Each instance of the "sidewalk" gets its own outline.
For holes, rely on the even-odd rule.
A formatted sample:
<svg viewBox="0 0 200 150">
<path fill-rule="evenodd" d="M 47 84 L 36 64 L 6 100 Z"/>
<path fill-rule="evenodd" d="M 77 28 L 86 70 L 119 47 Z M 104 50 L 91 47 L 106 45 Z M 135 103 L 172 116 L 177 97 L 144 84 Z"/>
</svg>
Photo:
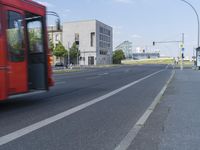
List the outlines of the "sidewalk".
<svg viewBox="0 0 200 150">
<path fill-rule="evenodd" d="M 138 134 L 136 138 L 132 144 L 129 148 L 129 150 L 200 150 L 200 72 L 189 69 L 182 70 L 184 71 L 176 70 L 175 76 L 165 93 L 161 102 L 157 107 L 148 120 L 145 126 Z"/>
</svg>

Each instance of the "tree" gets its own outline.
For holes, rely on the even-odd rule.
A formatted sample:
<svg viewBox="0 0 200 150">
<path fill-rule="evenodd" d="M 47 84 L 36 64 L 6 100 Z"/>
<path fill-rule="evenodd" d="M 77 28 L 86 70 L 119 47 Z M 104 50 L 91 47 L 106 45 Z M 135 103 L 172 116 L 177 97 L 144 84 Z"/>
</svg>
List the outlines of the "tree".
<svg viewBox="0 0 200 150">
<path fill-rule="evenodd" d="M 74 42 L 71 48 L 70 49 L 70 60 L 75 64 L 76 63 L 77 65 L 77 57 L 81 56 L 80 55 L 80 51 L 79 51 L 76 43 Z"/>
<path fill-rule="evenodd" d="M 53 55 L 59 58 L 60 58 L 60 60 L 61 62 L 61 57 L 62 58 L 66 57 L 68 53 L 67 52 L 67 51 L 61 42 L 59 42 L 56 46 L 53 51 Z"/>
<path fill-rule="evenodd" d="M 121 64 L 121 61 L 126 58 L 125 57 L 125 56 L 123 51 L 121 50 L 116 50 L 113 54 L 113 63 L 116 64 Z"/>
</svg>

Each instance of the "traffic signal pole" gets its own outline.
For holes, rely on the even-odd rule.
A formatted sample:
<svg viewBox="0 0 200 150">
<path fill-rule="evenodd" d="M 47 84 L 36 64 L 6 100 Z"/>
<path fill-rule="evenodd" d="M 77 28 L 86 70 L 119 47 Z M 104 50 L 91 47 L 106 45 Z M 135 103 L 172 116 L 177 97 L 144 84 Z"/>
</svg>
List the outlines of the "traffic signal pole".
<svg viewBox="0 0 200 150">
<path fill-rule="evenodd" d="M 180 48 L 180 52 L 181 64 L 180 62 L 181 66 L 180 64 L 180 69 L 183 70 L 183 66 L 184 52 L 185 48 L 184 50 L 184 44 L 185 38 L 184 37 L 184 33 L 182 33 L 182 40 L 178 41 L 179 40 L 175 41 L 155 41 L 153 42 L 153 46 L 155 46 L 157 44 L 162 44 L 175 43 L 179 43 L 180 45 L 179 44 Z"/>
</svg>

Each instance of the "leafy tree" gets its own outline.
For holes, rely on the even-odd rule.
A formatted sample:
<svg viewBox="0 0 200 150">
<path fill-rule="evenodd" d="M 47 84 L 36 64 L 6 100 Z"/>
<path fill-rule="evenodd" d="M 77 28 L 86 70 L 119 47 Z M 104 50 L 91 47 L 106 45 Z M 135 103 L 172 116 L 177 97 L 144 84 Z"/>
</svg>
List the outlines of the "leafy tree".
<svg viewBox="0 0 200 150">
<path fill-rule="evenodd" d="M 75 64 L 76 63 L 77 65 L 77 57 L 81 56 L 80 55 L 80 52 L 77 47 L 77 44 L 75 43 L 73 43 L 72 47 L 70 49 L 70 60 Z"/>
<path fill-rule="evenodd" d="M 126 58 L 125 57 L 125 56 L 123 51 L 121 50 L 116 50 L 113 54 L 113 63 L 116 64 L 121 64 L 121 61 Z"/>
<path fill-rule="evenodd" d="M 60 58 L 61 61 L 61 57 L 62 58 L 67 56 L 67 51 L 61 42 L 59 42 L 56 46 L 53 51 L 53 55 L 59 58 Z"/>
</svg>

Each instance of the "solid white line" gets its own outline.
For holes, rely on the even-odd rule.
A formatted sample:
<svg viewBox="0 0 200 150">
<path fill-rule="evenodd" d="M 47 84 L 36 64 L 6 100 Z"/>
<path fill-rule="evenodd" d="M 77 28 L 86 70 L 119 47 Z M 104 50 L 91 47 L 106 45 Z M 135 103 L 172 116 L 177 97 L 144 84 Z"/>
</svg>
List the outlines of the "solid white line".
<svg viewBox="0 0 200 150">
<path fill-rule="evenodd" d="M 150 105 L 142 116 L 133 127 L 120 143 L 115 149 L 116 150 L 127 150 L 131 144 L 134 140 L 137 135 L 141 129 L 145 124 L 147 120 L 151 114 L 154 110 L 157 105 L 160 101 L 169 84 L 172 80 L 174 76 L 175 72 L 174 70 L 172 73 L 172 74 L 169 79 L 166 83 L 165 85 L 156 97 L 151 105 Z"/>
<path fill-rule="evenodd" d="M 0 137 L 0 146 L 10 142 L 19 138 L 30 133 L 48 125 L 66 117 L 71 115 L 88 107 L 93 105 L 110 97 L 132 86 L 138 83 L 155 75 L 163 71 L 165 69 L 158 71 L 147 76 L 131 83 L 113 91 L 107 94 L 97 98 L 85 103 L 75 107 L 66 111 L 51 117 L 36 123 L 21 129 L 13 132 L 4 136 Z"/>
</svg>

